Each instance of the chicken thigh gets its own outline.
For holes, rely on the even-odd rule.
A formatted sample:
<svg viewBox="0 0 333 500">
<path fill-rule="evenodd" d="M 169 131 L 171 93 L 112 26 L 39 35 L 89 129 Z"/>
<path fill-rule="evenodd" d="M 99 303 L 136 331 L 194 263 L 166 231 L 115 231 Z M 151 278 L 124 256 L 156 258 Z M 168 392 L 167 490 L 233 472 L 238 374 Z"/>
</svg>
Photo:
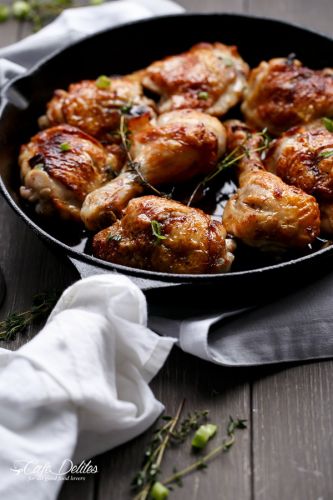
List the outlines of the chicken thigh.
<svg viewBox="0 0 333 500">
<path fill-rule="evenodd" d="M 194 274 L 228 272 L 233 260 L 233 243 L 226 238 L 226 231 L 220 222 L 215 221 L 201 210 L 187 207 L 177 202 L 155 196 L 144 196 L 130 201 L 125 211 L 123 218 L 94 236 L 93 243 L 93 252 L 95 256 L 107 261 L 132 267 L 163 272 Z"/>
<path fill-rule="evenodd" d="M 130 129 L 130 151 L 131 159 L 121 174 L 103 187 L 89 194 L 82 207 L 81 216 L 87 228 L 91 230 L 100 229 L 109 225 L 122 215 L 123 210 L 130 199 L 143 193 L 148 184 L 152 186 L 184 182 L 199 174 L 206 174 L 214 169 L 218 160 L 224 152 L 226 140 L 224 127 L 217 118 L 194 110 L 178 110 L 159 116 L 155 125 L 147 120 L 135 128 Z"/>
<path fill-rule="evenodd" d="M 242 106 L 242 110 L 249 125 L 259 129 L 267 128 L 271 134 L 276 135 L 296 125 L 308 123 L 316 118 L 333 115 L 333 70 L 329 68 L 316 71 L 303 66 L 301 62 L 294 59 L 277 58 L 266 62 L 261 62 L 259 66 L 251 71 L 247 89 Z"/>
<path fill-rule="evenodd" d="M 45 127 L 65 123 L 75 126 L 95 137 L 113 142 L 115 138 L 114 132 L 119 129 L 120 118 L 123 113 L 129 119 L 138 115 L 147 114 L 151 117 L 155 116 L 155 103 L 144 96 L 141 81 L 141 71 L 127 76 L 109 78 L 103 75 L 96 80 L 87 80 L 69 85 L 68 91 L 62 90 L 56 90 L 54 96 L 47 106 L 47 114 L 40 119 L 40 126 Z"/>
<path fill-rule="evenodd" d="M 80 209 L 83 201 L 87 194 L 109 180 L 112 164 L 116 161 L 113 156 L 106 152 L 100 143 L 77 128 L 67 125 L 59 125 L 38 133 L 31 139 L 29 143 L 21 147 L 19 161 L 21 172 L 21 178 L 24 184 L 20 189 L 21 196 L 31 202 L 36 203 L 36 211 L 41 214 L 48 215 L 55 212 L 63 218 L 80 221 Z"/>
<path fill-rule="evenodd" d="M 308 193 L 316 197 L 321 208 L 321 221 L 323 231 L 328 234 L 333 234 L 332 225 L 329 221 L 328 213 L 332 214 L 333 209 L 329 209 L 330 204 L 333 204 L 333 121 L 326 119 L 320 120 L 316 120 L 307 125 L 292 128 L 277 139 L 273 141 L 268 151 L 265 163 L 266 168 L 280 177 L 288 184 L 296 186 Z"/>
<path fill-rule="evenodd" d="M 239 178 L 239 189 L 227 202 L 223 216 L 223 224 L 228 233 L 240 239 L 249 246 L 257 247 L 263 250 L 275 251 L 290 248 L 303 248 L 313 241 L 320 231 L 320 223 L 319 208 L 315 199 L 298 188 L 285 184 L 280 178 L 264 169 L 261 156 L 263 137 L 258 133 L 250 133 L 249 129 L 240 122 L 235 120 L 226 123 L 229 151 L 237 147 L 244 153 L 238 164 Z"/>
<path fill-rule="evenodd" d="M 224 114 L 233 106 L 239 102 L 242 97 L 249 69 L 247 64 L 241 59 L 235 46 L 227 46 L 220 43 L 201 43 L 193 46 L 190 50 L 179 55 L 172 56 L 153 63 L 146 70 L 142 82 L 150 90 L 162 96 L 158 106 L 160 114 L 171 110 L 189 108 L 201 110 L 213 115 L 220 116 Z"/>
</svg>

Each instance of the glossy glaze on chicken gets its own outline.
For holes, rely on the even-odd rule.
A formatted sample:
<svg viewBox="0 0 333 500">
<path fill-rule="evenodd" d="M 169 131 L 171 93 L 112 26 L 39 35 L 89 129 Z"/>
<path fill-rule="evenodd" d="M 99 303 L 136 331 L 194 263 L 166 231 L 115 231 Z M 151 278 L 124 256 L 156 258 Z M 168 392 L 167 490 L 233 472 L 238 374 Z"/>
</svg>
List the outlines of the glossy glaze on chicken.
<svg viewBox="0 0 333 500">
<path fill-rule="evenodd" d="M 193 208 L 187 207 L 180 203 L 156 196 L 144 196 L 130 201 L 122 218 L 110 227 L 103 230 L 93 237 L 93 253 L 102 259 L 132 267 L 143 269 L 153 269 L 157 271 L 184 274 L 201 274 L 225 272 L 229 270 L 233 259 L 233 243 L 227 240 L 227 234 L 222 224 L 200 210 Z"/>
<path fill-rule="evenodd" d="M 81 223 L 91 232 L 93 255 L 107 261 L 136 268 L 183 274 L 222 273 L 230 270 L 237 242 L 278 257 L 290 250 L 303 253 L 312 250 L 318 236 L 333 237 L 333 120 L 333 69 L 312 70 L 293 57 L 278 58 L 262 62 L 251 71 L 235 47 L 216 43 L 198 43 L 187 51 L 152 63 L 146 68 L 129 75 L 103 76 L 70 84 L 68 90 L 57 89 L 38 123 L 43 129 L 22 146 L 19 160 L 22 181 L 21 196 L 35 205 L 39 215 L 55 215 Z M 216 217 L 192 206 L 199 202 L 204 203 L 211 184 L 227 166 L 238 186 L 224 206 L 223 216 Z M 236 104 L 240 106 L 246 124 L 238 120 L 221 121 Z M 267 130 L 276 138 L 270 142 L 263 129 Z M 187 195 L 178 195 L 179 185 Z"/>
</svg>

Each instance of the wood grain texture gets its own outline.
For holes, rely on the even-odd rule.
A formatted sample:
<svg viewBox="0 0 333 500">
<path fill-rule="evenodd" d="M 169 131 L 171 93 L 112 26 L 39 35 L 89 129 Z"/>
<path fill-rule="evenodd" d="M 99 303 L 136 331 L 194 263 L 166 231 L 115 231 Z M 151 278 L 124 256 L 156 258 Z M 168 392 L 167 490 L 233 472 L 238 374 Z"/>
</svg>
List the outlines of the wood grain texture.
<svg viewBox="0 0 333 500">
<path fill-rule="evenodd" d="M 220 425 L 220 434 L 211 444 L 212 448 L 224 435 L 225 428 L 229 415 L 250 420 L 250 396 L 247 370 L 237 370 L 237 372 L 208 363 L 185 354 L 175 347 L 164 368 L 152 383 L 152 388 L 157 398 L 165 404 L 167 415 L 174 415 L 183 398 L 187 399 L 183 415 L 195 410 L 209 409 L 211 421 Z M 212 462 L 207 471 L 193 475 L 184 480 L 184 488 L 176 488 L 172 495 L 173 500 L 188 498 L 195 500 L 219 498 L 219 493 L 223 487 L 223 500 L 251 500 L 250 429 L 238 432 L 236 445 L 228 454 L 224 454 Z M 102 500 L 107 498 L 127 500 L 131 498 L 129 486 L 132 478 L 140 467 L 145 447 L 151 437 L 151 430 L 144 435 L 115 450 L 100 457 L 101 474 L 97 499 Z M 163 465 L 163 477 L 170 476 L 174 465 L 179 469 L 195 460 L 190 451 L 190 443 L 181 446 L 168 448 Z"/>
<path fill-rule="evenodd" d="M 253 385 L 252 391 L 253 433 L 253 455 L 254 459 L 253 482 L 254 499 L 259 500 L 269 500 L 294 499 L 311 500 L 315 499 L 330 500 L 333 495 L 332 461 L 333 455 L 333 417 L 332 413 L 333 397 L 332 393 L 333 375 L 333 362 L 328 361 L 289 368 L 257 370 L 258 380 Z"/>
</svg>

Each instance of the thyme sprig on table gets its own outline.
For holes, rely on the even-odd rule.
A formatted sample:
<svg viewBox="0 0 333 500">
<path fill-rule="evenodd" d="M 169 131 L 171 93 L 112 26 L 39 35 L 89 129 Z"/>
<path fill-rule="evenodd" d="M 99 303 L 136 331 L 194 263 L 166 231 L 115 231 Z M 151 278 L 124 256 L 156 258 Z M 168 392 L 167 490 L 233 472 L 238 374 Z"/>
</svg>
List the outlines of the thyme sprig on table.
<svg viewBox="0 0 333 500">
<path fill-rule="evenodd" d="M 39 30 L 46 24 L 58 15 L 64 10 L 70 7 L 74 7 L 74 3 L 73 0 L 14 0 L 11 6 L 4 4 L 0 4 L 0 23 L 5 22 L 13 17 L 20 22 L 27 22 L 31 24 L 33 29 L 35 32 Z M 84 5 L 97 5 L 102 4 L 105 0 L 87 0 Z"/>
<path fill-rule="evenodd" d="M 164 454 L 167 448 L 171 444 L 180 445 L 191 435 L 196 431 L 195 437 L 204 427 L 215 427 L 215 432 L 211 434 L 211 438 L 215 433 L 218 426 L 212 425 L 200 425 L 207 421 L 208 415 L 208 410 L 191 412 L 178 424 L 185 404 L 183 400 L 177 411 L 175 417 L 165 416 L 160 419 L 166 422 L 154 431 L 152 439 L 145 452 L 142 467 L 136 475 L 131 484 L 132 488 L 136 493 L 134 500 L 146 500 L 148 497 L 156 499 L 161 498 L 166 498 L 172 488 L 167 486 L 174 483 L 181 486 L 183 477 L 196 470 L 207 468 L 207 463 L 220 453 L 228 451 L 232 447 L 235 442 L 235 434 L 237 429 L 246 429 L 246 420 L 229 418 L 227 426 L 227 437 L 216 447 L 204 456 L 202 455 L 189 465 L 178 471 L 175 468 L 172 475 L 163 480 L 160 479 L 161 473 L 161 465 Z M 209 440 L 208 437 L 202 447 L 203 449 Z"/>
<path fill-rule="evenodd" d="M 176 427 L 182 412 L 186 400 L 183 400 L 178 409 L 175 417 L 166 416 L 161 418 L 167 422 L 160 428 L 159 428 L 154 432 L 152 440 L 145 452 L 142 468 L 140 470 L 136 475 L 131 484 L 132 488 L 138 492 L 134 500 L 143 500 L 147 499 L 148 495 L 160 472 L 160 466 L 166 449 L 170 439 Z"/>
<path fill-rule="evenodd" d="M 175 483 L 178 484 L 181 479 L 185 476 L 196 470 L 204 469 L 207 468 L 207 463 L 221 453 L 229 451 L 234 444 L 236 439 L 236 431 L 247 427 L 245 419 L 238 419 L 234 420 L 230 415 L 229 420 L 227 427 L 227 437 L 223 439 L 220 445 L 216 447 L 208 453 L 184 468 L 179 471 L 174 472 L 172 475 L 161 481 L 161 484 L 165 486 Z"/>
<path fill-rule="evenodd" d="M 12 340 L 16 337 L 17 334 L 22 333 L 35 321 L 45 319 L 51 311 L 59 298 L 60 292 L 56 291 L 52 291 L 50 292 L 44 292 L 34 296 L 31 308 L 21 313 L 12 313 L 8 315 L 8 317 L 0 322 L 0 339 L 5 341 Z"/>
</svg>

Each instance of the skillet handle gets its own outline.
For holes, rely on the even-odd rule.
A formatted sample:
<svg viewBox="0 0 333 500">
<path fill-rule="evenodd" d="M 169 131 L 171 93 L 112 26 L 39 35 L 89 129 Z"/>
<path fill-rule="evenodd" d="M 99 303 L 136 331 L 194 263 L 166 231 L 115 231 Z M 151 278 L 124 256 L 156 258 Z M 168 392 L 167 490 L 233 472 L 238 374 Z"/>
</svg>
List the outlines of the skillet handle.
<svg viewBox="0 0 333 500">
<path fill-rule="evenodd" d="M 174 283 L 166 281 L 151 280 L 146 278 L 142 278 L 135 276 L 129 275 L 125 275 L 144 292 L 156 290 L 166 288 L 181 286 L 183 283 Z M 93 265 L 83 262 L 72 257 L 68 256 L 69 259 L 76 269 L 80 277 L 80 278 L 84 278 L 95 275 L 100 274 L 120 274 L 115 270 L 110 273 L 110 270 L 102 267 L 96 267 Z"/>
</svg>

